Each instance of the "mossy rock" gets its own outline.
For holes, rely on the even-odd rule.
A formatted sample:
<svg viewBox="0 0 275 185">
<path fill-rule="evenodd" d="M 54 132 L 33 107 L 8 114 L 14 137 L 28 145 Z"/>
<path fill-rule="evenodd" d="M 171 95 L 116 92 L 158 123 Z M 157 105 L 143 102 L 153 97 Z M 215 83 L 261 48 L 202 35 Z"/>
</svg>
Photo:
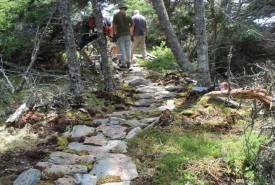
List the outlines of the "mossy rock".
<svg viewBox="0 0 275 185">
<path fill-rule="evenodd" d="M 80 120 L 84 122 L 91 122 L 92 120 L 92 119 L 88 113 L 86 113 L 79 111 L 69 111 L 65 113 L 65 116 L 71 119 L 76 120 Z"/>
<path fill-rule="evenodd" d="M 195 114 L 195 110 L 191 109 L 186 109 L 182 111 L 179 113 L 186 116 L 190 116 L 194 114 Z"/>
<path fill-rule="evenodd" d="M 58 147 L 56 147 L 60 150 L 64 150 L 68 148 L 67 147 L 69 143 L 68 137 L 66 136 L 60 136 L 62 137 L 58 137 L 57 140 Z"/>
<path fill-rule="evenodd" d="M 83 161 L 78 164 L 81 165 L 82 165 L 87 167 L 88 171 L 91 171 L 93 167 L 93 164 L 89 162 L 85 162 Z"/>
<path fill-rule="evenodd" d="M 97 182 L 97 185 L 105 184 L 106 183 L 121 182 L 122 181 L 120 177 L 121 176 L 103 176 L 105 177 L 101 177 Z"/>
</svg>

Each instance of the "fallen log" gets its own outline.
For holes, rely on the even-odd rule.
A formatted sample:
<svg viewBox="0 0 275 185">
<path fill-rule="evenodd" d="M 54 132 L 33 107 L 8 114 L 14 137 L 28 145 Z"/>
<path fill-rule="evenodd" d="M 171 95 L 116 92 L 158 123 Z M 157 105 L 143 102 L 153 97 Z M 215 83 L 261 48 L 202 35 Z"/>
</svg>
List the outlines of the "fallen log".
<svg viewBox="0 0 275 185">
<path fill-rule="evenodd" d="M 206 94 L 206 96 L 215 97 L 217 96 L 224 97 L 230 96 L 235 98 L 242 99 L 256 99 L 260 101 L 271 108 L 273 104 L 272 100 L 272 96 L 269 94 L 267 90 L 259 88 L 251 89 L 244 89 L 240 88 L 242 89 L 233 89 L 229 91 L 228 90 L 220 91 L 213 91 Z"/>
<path fill-rule="evenodd" d="M 23 104 L 11 115 L 9 117 L 6 121 L 7 124 L 11 124 L 15 122 L 19 121 L 19 120 L 24 113 L 29 110 L 29 108 L 25 102 L 24 104 Z"/>
</svg>

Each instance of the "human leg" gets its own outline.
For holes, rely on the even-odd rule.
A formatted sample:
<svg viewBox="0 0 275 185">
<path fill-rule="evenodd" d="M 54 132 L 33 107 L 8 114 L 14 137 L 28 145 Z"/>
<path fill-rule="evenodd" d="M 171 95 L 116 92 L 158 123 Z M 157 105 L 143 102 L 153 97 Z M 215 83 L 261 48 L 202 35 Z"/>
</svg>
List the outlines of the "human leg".
<svg viewBox="0 0 275 185">
<path fill-rule="evenodd" d="M 138 40 L 136 36 L 134 36 L 134 39 L 132 43 L 131 57 L 131 61 L 133 62 L 133 57 L 134 51 L 137 47 L 138 43 Z"/>
<path fill-rule="evenodd" d="M 127 66 L 130 67 L 131 61 L 131 37 L 129 36 L 125 36 L 125 44 L 126 56 Z"/>
<path fill-rule="evenodd" d="M 119 48 L 120 54 L 121 64 L 124 65 L 126 64 L 126 51 L 124 37 L 122 36 L 123 37 L 119 37 L 117 41 L 117 44 Z"/>
</svg>

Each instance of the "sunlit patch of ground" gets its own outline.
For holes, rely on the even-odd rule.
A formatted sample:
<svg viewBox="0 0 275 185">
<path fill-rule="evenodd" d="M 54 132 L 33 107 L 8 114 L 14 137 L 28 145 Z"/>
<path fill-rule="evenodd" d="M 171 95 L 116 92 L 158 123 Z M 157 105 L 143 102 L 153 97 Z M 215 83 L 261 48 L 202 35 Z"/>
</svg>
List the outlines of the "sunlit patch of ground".
<svg viewBox="0 0 275 185">
<path fill-rule="evenodd" d="M 36 142 L 39 136 L 30 132 L 30 128 L 27 126 L 22 129 L 6 128 L 4 127 L 6 126 L 1 126 L 0 129 L 0 154 L 5 152 L 8 151 L 21 150 L 19 149 L 29 150 L 33 147 L 34 147 Z"/>
</svg>

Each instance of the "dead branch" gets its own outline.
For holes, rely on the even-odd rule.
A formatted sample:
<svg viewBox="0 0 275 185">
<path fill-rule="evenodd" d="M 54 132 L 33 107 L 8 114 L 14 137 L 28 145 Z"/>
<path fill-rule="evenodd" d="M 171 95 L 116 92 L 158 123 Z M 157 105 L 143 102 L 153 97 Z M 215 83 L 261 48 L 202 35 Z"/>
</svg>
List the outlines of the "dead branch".
<svg viewBox="0 0 275 185">
<path fill-rule="evenodd" d="M 3 66 L 3 64 L 1 68 L 0 69 L 1 74 L 2 73 L 6 80 L 9 86 L 12 93 L 14 93 L 15 89 L 13 85 L 5 73 Z M 2 65 L 3 63 L 2 56 L 0 54 L 0 61 Z"/>
<path fill-rule="evenodd" d="M 46 34 L 47 31 L 49 26 L 52 21 L 53 17 L 57 10 L 56 6 L 50 17 L 44 29 L 40 35 L 39 34 L 39 28 L 38 28 L 36 33 L 34 46 L 31 57 L 31 61 L 27 69 L 24 74 L 20 83 L 17 89 L 15 90 L 19 91 L 22 90 L 22 89 L 24 85 L 27 80 L 27 78 L 29 74 L 30 70 L 34 64 L 37 58 L 40 48 L 40 44 Z"/>
<path fill-rule="evenodd" d="M 29 110 L 29 108 L 25 102 L 24 104 L 23 104 L 11 115 L 10 115 L 6 121 L 7 124 L 9 124 L 19 121 L 19 120 L 24 113 Z"/>
<path fill-rule="evenodd" d="M 206 94 L 208 96 L 213 97 L 218 96 L 225 97 L 230 96 L 235 98 L 244 99 L 255 99 L 260 101 L 266 105 L 272 107 L 272 97 L 268 92 L 267 90 L 259 88 L 249 89 L 244 89 L 240 88 L 242 89 L 234 89 L 230 91 L 224 90 L 226 91 L 213 91 Z"/>
</svg>

